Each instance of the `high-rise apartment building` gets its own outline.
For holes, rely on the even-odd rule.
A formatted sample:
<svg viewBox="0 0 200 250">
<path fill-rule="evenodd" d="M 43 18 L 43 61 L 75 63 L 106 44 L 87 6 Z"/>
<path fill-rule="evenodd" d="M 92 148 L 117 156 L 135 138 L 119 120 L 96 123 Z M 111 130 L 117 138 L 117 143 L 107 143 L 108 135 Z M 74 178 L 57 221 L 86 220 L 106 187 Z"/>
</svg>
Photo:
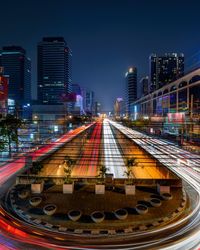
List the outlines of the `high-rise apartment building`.
<svg viewBox="0 0 200 250">
<path fill-rule="evenodd" d="M 135 67 L 130 67 L 126 73 L 125 75 L 126 83 L 125 95 L 126 105 L 126 111 L 127 115 L 129 115 L 131 111 L 131 105 L 137 98 L 137 68 Z"/>
<path fill-rule="evenodd" d="M 173 53 L 167 53 L 162 56 L 159 56 L 155 54 L 150 55 L 149 60 L 150 72 L 149 77 L 150 75 L 150 92 L 152 92 L 160 88 L 184 75 L 184 56 L 181 52 L 181 54 Z"/>
<path fill-rule="evenodd" d="M 143 96 L 148 94 L 149 92 L 149 77 L 147 76 L 142 78 L 141 77 L 140 84 L 141 88 L 142 86 L 142 94 Z"/>
<path fill-rule="evenodd" d="M 116 99 L 114 105 L 114 115 L 117 117 L 119 117 L 123 115 L 123 98 L 119 97 L 117 98 Z"/>
<path fill-rule="evenodd" d="M 59 104 L 63 103 L 62 99 L 62 95 L 71 93 L 72 73 L 71 74 L 72 68 L 71 62 L 72 58 L 72 50 L 68 47 L 66 42 L 63 37 L 45 37 L 42 41 L 38 43 L 38 101 L 42 104 Z"/>
<path fill-rule="evenodd" d="M 85 111 L 88 112 L 93 113 L 94 111 L 94 92 L 92 91 L 86 91 L 85 102 Z"/>
<path fill-rule="evenodd" d="M 4 46 L 0 52 L 0 66 L 4 68 L 4 74 L 9 76 L 8 94 L 8 98 L 14 100 L 17 105 L 21 105 L 25 103 L 29 103 L 31 99 L 31 60 L 26 56 L 26 52 L 22 47 L 18 46 Z"/>
</svg>

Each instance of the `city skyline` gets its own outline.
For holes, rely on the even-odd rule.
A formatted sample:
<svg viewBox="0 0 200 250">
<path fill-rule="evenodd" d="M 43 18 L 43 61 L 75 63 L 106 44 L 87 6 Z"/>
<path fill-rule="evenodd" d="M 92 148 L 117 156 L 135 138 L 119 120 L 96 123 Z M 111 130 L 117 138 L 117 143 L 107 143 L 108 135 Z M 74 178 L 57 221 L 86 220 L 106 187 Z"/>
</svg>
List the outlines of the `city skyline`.
<svg viewBox="0 0 200 250">
<path fill-rule="evenodd" d="M 90 1 L 60 1 L 61 5 L 55 5 L 55 1 L 44 1 L 39 5 L 32 1 L 26 2 L 22 0 L 19 4 L 12 1 L 3 2 L 2 6 L 5 10 L 2 14 L 0 20 L 5 22 L 6 19 L 7 25 L 2 27 L 3 36 L 0 37 L 0 46 L 15 45 L 19 45 L 25 48 L 32 61 L 32 84 L 37 85 L 36 69 L 37 49 L 37 43 L 45 36 L 63 36 L 71 48 L 73 53 L 73 67 L 72 77 L 73 82 L 94 90 L 97 100 L 103 104 L 103 110 L 111 110 L 116 97 L 121 95 L 124 90 L 124 75 L 126 71 L 131 65 L 135 65 L 138 69 L 138 80 L 145 75 L 149 75 L 148 66 L 148 58 L 151 53 L 161 54 L 170 52 L 181 53 L 185 53 L 186 64 L 186 71 L 191 68 L 187 67 L 188 63 L 193 67 L 198 66 L 200 34 L 196 33 L 197 27 L 196 19 L 198 8 L 199 4 L 196 0 L 190 5 L 182 1 L 180 10 L 180 4 L 177 0 L 173 5 L 154 1 L 153 4 L 148 1 L 142 1 L 138 2 L 128 1 L 116 3 L 115 1 L 98 1 L 94 3 Z M 165 19 L 162 15 L 162 8 L 165 8 L 165 13 L 169 13 Z M 8 7 L 12 2 L 12 8 Z M 194 33 L 196 37 L 194 41 L 193 37 Z M 13 18 L 17 21 L 12 23 Z M 106 87 L 106 96 L 104 91 L 103 91 Z M 183 16 L 188 16 L 188 18 L 183 18 Z M 37 18 L 34 17 L 37 12 Z"/>
<path fill-rule="evenodd" d="M 197 19 L 199 13 L 200 1 L 122 0 L 44 0 L 40 1 L 9 0 L 1 2 L 0 72 L 0 249 L 26 250 L 55 249 L 95 249 L 136 250 L 153 249 L 184 250 L 200 249 L 200 77 L 200 37 Z"/>
</svg>

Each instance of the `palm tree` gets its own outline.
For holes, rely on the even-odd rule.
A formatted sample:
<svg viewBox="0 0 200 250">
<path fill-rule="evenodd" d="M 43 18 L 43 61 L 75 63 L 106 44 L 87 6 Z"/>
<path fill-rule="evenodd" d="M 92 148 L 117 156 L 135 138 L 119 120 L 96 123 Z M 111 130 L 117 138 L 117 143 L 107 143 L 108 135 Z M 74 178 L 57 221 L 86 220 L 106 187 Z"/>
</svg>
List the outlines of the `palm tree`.
<svg viewBox="0 0 200 250">
<path fill-rule="evenodd" d="M 70 181 L 72 169 L 68 167 L 64 167 L 64 171 L 66 175 L 65 183 L 69 183 L 72 181 Z"/>
<path fill-rule="evenodd" d="M 127 168 L 129 168 L 133 166 L 136 166 L 137 165 L 137 161 L 136 158 L 132 157 L 131 158 L 127 158 L 126 160 L 126 164 Z"/>
<path fill-rule="evenodd" d="M 125 177 L 126 176 L 128 180 L 128 184 L 131 184 L 131 180 L 132 172 L 131 168 L 127 168 L 126 172 L 125 170 L 124 173 Z"/>
<path fill-rule="evenodd" d="M 65 158 L 64 162 L 65 166 L 65 167 L 72 168 L 72 164 L 73 166 L 76 162 L 76 160 L 70 158 L 70 156 L 66 155 Z"/>
<path fill-rule="evenodd" d="M 105 165 L 101 165 L 99 171 L 99 176 L 103 179 L 104 179 L 107 172 L 108 168 L 105 167 Z"/>
<path fill-rule="evenodd" d="M 76 160 L 69 158 L 71 157 L 67 155 L 65 156 L 64 165 L 64 171 L 66 175 L 65 183 L 66 181 L 66 183 L 70 183 L 72 181 L 70 181 L 72 169 L 72 167 L 76 162 Z"/>
</svg>

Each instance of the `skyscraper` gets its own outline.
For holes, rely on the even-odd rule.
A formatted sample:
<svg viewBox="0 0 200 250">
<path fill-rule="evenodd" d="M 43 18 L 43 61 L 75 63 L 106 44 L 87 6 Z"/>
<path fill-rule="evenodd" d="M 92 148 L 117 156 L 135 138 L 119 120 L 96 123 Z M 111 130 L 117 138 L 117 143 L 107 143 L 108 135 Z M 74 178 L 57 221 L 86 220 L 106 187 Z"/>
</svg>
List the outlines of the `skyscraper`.
<svg viewBox="0 0 200 250">
<path fill-rule="evenodd" d="M 150 73 L 150 92 L 154 91 L 175 80 L 184 75 L 184 56 L 182 53 L 178 55 L 177 53 L 167 53 L 163 55 L 165 56 L 158 56 L 155 54 L 150 55 L 149 59 Z"/>
<path fill-rule="evenodd" d="M 117 117 L 119 117 L 123 115 L 123 98 L 119 97 L 117 98 L 116 99 L 114 105 L 114 115 Z"/>
<path fill-rule="evenodd" d="M 87 91 L 86 93 L 85 102 L 85 106 L 86 112 L 93 113 L 94 109 L 94 92 L 92 91 Z"/>
<path fill-rule="evenodd" d="M 64 94 L 69 94 L 71 91 L 71 81 L 72 83 L 71 74 L 71 66 L 72 52 L 70 48 L 68 47 L 66 42 L 63 37 L 45 37 L 42 41 L 38 43 L 38 100 L 43 104 L 61 104 L 62 102 L 61 96 Z"/>
<path fill-rule="evenodd" d="M 76 96 L 76 98 L 75 102 L 71 103 L 71 110 L 72 114 L 76 114 L 78 115 L 83 114 L 83 101 L 82 90 L 79 84 L 75 83 L 74 82 L 71 86 L 72 94 L 73 92 Z"/>
<path fill-rule="evenodd" d="M 18 46 L 6 46 L 4 47 L 3 47 L 0 53 L 0 64 L 4 69 L 4 74 L 9 76 L 8 95 L 9 98 L 14 100 L 17 105 L 21 105 L 25 103 L 30 102 L 31 98 L 31 63 L 30 59 L 26 56 L 26 52 L 22 47 Z"/>
<path fill-rule="evenodd" d="M 126 73 L 125 75 L 126 83 L 125 95 L 126 105 L 126 112 L 128 116 L 131 112 L 131 103 L 133 103 L 137 98 L 137 68 L 135 67 L 130 67 Z"/>
<path fill-rule="evenodd" d="M 101 108 L 101 103 L 97 101 L 95 101 L 94 106 L 94 110 L 95 116 L 98 116 L 100 114 Z"/>
<path fill-rule="evenodd" d="M 141 78 L 140 83 L 141 88 L 142 86 L 142 94 L 143 96 L 148 94 L 149 92 L 149 80 L 148 76 Z"/>
</svg>

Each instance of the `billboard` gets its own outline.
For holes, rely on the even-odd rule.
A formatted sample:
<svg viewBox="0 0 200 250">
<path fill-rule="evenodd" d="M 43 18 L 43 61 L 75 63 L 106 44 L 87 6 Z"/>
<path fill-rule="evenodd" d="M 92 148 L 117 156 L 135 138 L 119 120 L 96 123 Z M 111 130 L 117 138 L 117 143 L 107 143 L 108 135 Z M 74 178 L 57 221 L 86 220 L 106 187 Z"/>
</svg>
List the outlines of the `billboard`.
<svg viewBox="0 0 200 250">
<path fill-rule="evenodd" d="M 185 122 L 185 113 L 181 113 L 182 112 L 178 113 L 169 113 L 167 114 L 168 118 L 168 122 L 171 123 L 181 124 Z"/>
<path fill-rule="evenodd" d="M 7 78 L 4 76 L 0 76 L 0 101 L 6 101 L 8 98 L 8 78 Z"/>
</svg>

